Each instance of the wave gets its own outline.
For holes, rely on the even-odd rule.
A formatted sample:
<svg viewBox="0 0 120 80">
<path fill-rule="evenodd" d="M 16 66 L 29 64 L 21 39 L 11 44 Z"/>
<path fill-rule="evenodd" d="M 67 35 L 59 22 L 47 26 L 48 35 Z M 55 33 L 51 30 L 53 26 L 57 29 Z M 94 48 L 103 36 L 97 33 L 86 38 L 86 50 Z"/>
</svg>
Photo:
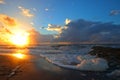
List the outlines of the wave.
<svg viewBox="0 0 120 80">
<path fill-rule="evenodd" d="M 104 59 L 96 57 L 97 56 L 87 55 L 89 54 L 87 53 L 91 51 L 91 47 L 93 47 L 89 45 L 85 46 L 81 45 L 83 46 L 78 46 L 74 45 L 68 46 L 69 45 L 65 46 L 59 46 L 55 45 L 57 46 L 45 46 L 47 47 L 43 46 L 39 47 L 39 49 L 32 49 L 30 50 L 31 54 L 35 54 L 39 55 L 44 58 L 51 63 L 56 65 L 59 66 L 66 68 L 74 69 L 78 70 L 93 71 L 105 71 L 108 67 L 108 62 Z"/>
<path fill-rule="evenodd" d="M 44 57 L 48 62 L 49 60 L 49 62 L 62 67 L 74 69 L 80 70 L 91 71 L 104 71 L 108 68 L 108 64 L 106 60 L 101 58 L 98 58 L 94 56 L 88 55 L 70 55 L 66 54 L 68 55 L 64 54 L 49 54 L 51 55 L 45 54 L 40 54 L 41 57 Z"/>
</svg>

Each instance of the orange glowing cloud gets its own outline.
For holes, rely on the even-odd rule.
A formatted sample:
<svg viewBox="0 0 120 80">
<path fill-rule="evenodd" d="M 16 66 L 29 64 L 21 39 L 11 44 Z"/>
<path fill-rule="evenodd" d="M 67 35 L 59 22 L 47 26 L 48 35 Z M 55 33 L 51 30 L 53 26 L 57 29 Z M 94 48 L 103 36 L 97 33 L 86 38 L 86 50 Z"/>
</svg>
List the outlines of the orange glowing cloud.
<svg viewBox="0 0 120 80">
<path fill-rule="evenodd" d="M 25 46 L 29 44 L 29 37 L 30 33 L 29 30 L 33 29 L 32 25 L 31 27 L 29 23 L 28 25 L 26 21 L 26 23 L 16 21 L 16 19 L 15 19 L 3 14 L 0 14 L 0 43 L 3 42 L 1 43 L 5 43 L 9 44 L 7 43 L 12 44 L 18 46 Z"/>
<path fill-rule="evenodd" d="M 6 15 L 2 14 L 0 14 L 0 23 L 4 25 L 5 26 L 12 26 L 12 27 L 17 25 L 17 22 L 15 21 L 16 20 Z"/>
<path fill-rule="evenodd" d="M 0 4 L 4 4 L 5 3 L 4 0 L 0 0 Z"/>
<path fill-rule="evenodd" d="M 4 14 L 0 14 L 0 41 L 3 41 L 2 42 L 2 43 L 9 42 L 8 39 L 9 41 L 9 36 L 13 33 L 8 29 L 16 28 L 14 27 L 18 24 L 17 23 L 14 18 L 12 18 Z M 0 43 L 1 43 L 1 42 L 0 42 Z"/>
</svg>

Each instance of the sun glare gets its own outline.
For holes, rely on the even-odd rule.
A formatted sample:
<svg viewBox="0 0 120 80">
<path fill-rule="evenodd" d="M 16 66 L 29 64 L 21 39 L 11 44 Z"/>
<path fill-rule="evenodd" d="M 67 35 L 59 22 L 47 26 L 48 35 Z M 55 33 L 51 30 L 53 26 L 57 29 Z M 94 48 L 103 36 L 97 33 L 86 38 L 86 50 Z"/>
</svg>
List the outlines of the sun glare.
<svg viewBox="0 0 120 80">
<path fill-rule="evenodd" d="M 30 35 L 26 32 L 15 32 L 11 37 L 10 41 L 13 42 L 11 43 L 17 46 L 23 46 L 28 45 L 29 41 L 28 36 Z"/>
<path fill-rule="evenodd" d="M 17 53 L 12 55 L 15 57 L 21 59 L 25 58 L 25 55 L 21 53 Z"/>
</svg>

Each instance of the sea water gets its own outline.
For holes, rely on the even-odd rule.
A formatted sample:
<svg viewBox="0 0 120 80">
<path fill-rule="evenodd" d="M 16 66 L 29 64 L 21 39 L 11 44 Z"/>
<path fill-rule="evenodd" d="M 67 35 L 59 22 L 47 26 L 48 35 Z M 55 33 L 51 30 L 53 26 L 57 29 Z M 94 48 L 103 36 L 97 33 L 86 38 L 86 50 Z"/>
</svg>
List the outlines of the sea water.
<svg viewBox="0 0 120 80">
<path fill-rule="evenodd" d="M 120 46 L 120 45 L 97 45 L 93 44 L 95 45 L 91 44 L 93 45 L 88 44 L 90 45 L 86 44 L 87 45 L 83 44 L 71 44 L 73 45 L 69 44 L 71 45 L 39 45 L 35 47 L 30 49 L 31 54 L 38 55 L 42 57 L 51 63 L 56 65 L 62 67 L 73 69 L 81 70 L 94 71 L 104 71 L 109 68 L 107 61 L 105 59 L 99 58 L 95 56 L 90 55 L 87 53 L 91 51 L 93 46 L 103 46 L 108 47 L 119 48 Z"/>
<path fill-rule="evenodd" d="M 48 61 L 52 64 L 54 64 L 58 66 L 67 68 L 81 70 L 98 71 L 103 71 L 107 69 L 109 67 L 107 61 L 101 58 L 97 58 L 99 57 L 89 55 L 89 54 L 87 53 L 91 51 L 93 46 L 102 46 L 109 47 L 120 48 L 120 45 L 96 45 L 94 44 L 90 45 L 86 44 L 87 45 L 83 44 L 82 45 L 80 44 L 72 44 L 68 45 L 58 44 L 60 45 L 56 44 L 57 45 L 53 44 L 55 45 L 44 45 L 30 46 L 22 48 L 20 48 L 13 46 L 6 46 L 1 45 L 0 48 L 0 54 L 4 54 L 8 55 L 6 54 L 17 53 L 23 53 L 29 55 L 36 55 L 42 57 Z"/>
</svg>

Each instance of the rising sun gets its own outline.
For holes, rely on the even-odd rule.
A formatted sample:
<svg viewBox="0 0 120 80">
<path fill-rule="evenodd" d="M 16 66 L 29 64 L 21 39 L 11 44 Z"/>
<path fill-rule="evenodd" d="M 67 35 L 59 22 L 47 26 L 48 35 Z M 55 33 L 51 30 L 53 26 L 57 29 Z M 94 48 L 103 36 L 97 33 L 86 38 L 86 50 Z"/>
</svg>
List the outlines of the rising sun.
<svg viewBox="0 0 120 80">
<path fill-rule="evenodd" d="M 21 32 L 20 31 L 16 32 L 12 35 L 10 40 L 12 44 L 16 45 L 17 46 L 24 46 L 29 44 L 29 38 L 28 40 L 29 33 L 25 32 Z"/>
</svg>

